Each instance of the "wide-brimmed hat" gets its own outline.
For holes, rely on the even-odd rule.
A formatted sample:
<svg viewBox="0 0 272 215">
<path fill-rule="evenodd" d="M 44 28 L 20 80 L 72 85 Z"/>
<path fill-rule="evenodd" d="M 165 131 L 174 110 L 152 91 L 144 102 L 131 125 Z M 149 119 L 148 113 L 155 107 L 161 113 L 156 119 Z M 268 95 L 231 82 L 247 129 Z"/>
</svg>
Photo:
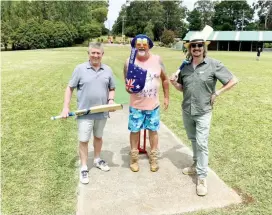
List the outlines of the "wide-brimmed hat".
<svg viewBox="0 0 272 215">
<path fill-rule="evenodd" d="M 190 38 L 189 42 L 185 43 L 184 46 L 184 47 L 188 49 L 190 44 L 193 43 L 204 43 L 205 45 L 209 45 L 210 43 L 210 41 L 207 41 L 208 38 L 213 31 L 213 28 L 207 25 L 206 25 L 204 29 L 203 30 L 199 32 L 195 32 Z"/>
<path fill-rule="evenodd" d="M 137 39 L 139 38 L 144 39 L 144 38 L 147 39 L 149 45 L 149 49 L 151 49 L 153 47 L 153 43 L 151 39 L 147 36 L 143 34 L 138 34 L 140 35 L 136 35 L 132 40 L 131 43 L 131 47 L 135 48 L 135 44 Z"/>
</svg>

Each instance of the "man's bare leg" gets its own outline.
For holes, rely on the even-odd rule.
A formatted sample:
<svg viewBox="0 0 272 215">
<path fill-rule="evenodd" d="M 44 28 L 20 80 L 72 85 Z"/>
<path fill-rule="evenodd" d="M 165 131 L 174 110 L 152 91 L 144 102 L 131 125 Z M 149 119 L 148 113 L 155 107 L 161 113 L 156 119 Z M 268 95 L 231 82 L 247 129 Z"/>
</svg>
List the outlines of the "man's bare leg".
<svg viewBox="0 0 272 215">
<path fill-rule="evenodd" d="M 130 142 L 131 148 L 130 157 L 131 155 L 130 164 L 130 168 L 133 172 L 137 172 L 139 171 L 138 160 L 138 155 L 139 153 L 138 148 L 139 136 L 140 132 L 131 132 L 130 135 Z"/>
<path fill-rule="evenodd" d="M 94 136 L 93 142 L 94 152 L 94 159 L 100 158 L 100 155 L 102 147 L 102 141 L 103 143 L 102 137 L 99 138 Z"/>
<path fill-rule="evenodd" d="M 158 148 L 158 133 L 157 131 L 153 131 L 149 130 L 149 139 L 150 143 L 151 151 L 159 149 Z"/>
<path fill-rule="evenodd" d="M 139 136 L 140 132 L 131 132 L 130 135 L 130 141 L 131 149 L 138 149 Z"/>
<path fill-rule="evenodd" d="M 79 152 L 81 164 L 82 168 L 83 167 L 87 166 L 88 154 L 88 142 L 81 142 L 80 140 L 79 147 Z"/>
<path fill-rule="evenodd" d="M 158 135 L 157 131 L 153 131 L 149 130 L 149 137 L 150 145 L 151 149 L 149 157 L 150 161 L 150 169 L 153 173 L 154 172 L 158 171 L 159 168 L 158 163 Z"/>
</svg>

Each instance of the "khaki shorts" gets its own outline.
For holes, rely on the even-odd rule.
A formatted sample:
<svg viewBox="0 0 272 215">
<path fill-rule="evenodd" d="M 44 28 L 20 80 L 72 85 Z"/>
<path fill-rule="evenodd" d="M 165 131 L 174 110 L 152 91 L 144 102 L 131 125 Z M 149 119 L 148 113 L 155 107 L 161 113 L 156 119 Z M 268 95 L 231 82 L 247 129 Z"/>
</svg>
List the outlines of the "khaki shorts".
<svg viewBox="0 0 272 215">
<path fill-rule="evenodd" d="M 94 136 L 100 138 L 103 136 L 103 132 L 107 119 L 97 120 L 92 120 L 84 118 L 78 118 L 78 138 L 80 142 L 87 142 L 90 140 L 92 132 Z"/>
</svg>

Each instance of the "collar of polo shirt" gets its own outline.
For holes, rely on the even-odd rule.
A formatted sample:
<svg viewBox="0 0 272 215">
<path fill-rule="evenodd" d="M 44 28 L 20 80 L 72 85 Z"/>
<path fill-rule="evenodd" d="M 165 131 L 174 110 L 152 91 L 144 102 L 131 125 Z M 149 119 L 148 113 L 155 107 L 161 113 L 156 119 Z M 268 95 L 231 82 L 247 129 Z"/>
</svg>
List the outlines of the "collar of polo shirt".
<svg viewBox="0 0 272 215">
<path fill-rule="evenodd" d="M 93 68 L 89 60 L 87 64 L 87 69 L 89 69 Z M 104 68 L 104 64 L 102 62 L 100 65 L 100 69 L 104 69 L 102 70 L 106 69 Z"/>
</svg>

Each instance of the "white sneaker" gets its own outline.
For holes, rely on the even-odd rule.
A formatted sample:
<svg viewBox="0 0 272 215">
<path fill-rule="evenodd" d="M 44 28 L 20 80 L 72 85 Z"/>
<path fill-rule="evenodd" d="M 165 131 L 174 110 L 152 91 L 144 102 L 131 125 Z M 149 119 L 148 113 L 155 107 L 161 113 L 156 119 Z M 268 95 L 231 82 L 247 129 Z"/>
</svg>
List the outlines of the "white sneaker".
<svg viewBox="0 0 272 215">
<path fill-rule="evenodd" d="M 88 184 L 89 182 L 88 172 L 90 171 L 87 170 L 81 170 L 80 175 L 80 182 L 83 184 Z"/>
<path fill-rule="evenodd" d="M 94 166 L 102 170 L 103 171 L 109 171 L 110 169 L 108 165 L 105 161 L 101 159 L 100 161 L 96 162 L 94 162 Z"/>
<path fill-rule="evenodd" d="M 208 191 L 207 185 L 207 181 L 206 178 L 198 178 L 197 185 L 197 191 L 196 189 L 197 195 L 202 196 L 203 196 L 207 195 Z"/>
</svg>

